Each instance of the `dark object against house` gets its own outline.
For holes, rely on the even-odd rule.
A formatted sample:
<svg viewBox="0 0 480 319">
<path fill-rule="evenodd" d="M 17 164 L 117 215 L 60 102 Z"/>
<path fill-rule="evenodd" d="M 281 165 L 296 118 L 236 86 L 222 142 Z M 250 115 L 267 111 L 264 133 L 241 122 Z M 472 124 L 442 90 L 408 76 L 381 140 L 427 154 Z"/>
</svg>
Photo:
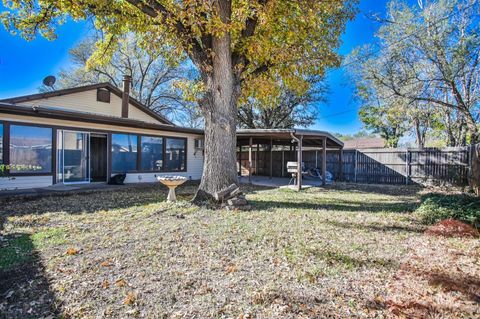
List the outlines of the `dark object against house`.
<svg viewBox="0 0 480 319">
<path fill-rule="evenodd" d="M 124 181 L 126 177 L 126 174 L 117 174 L 113 176 L 112 176 L 109 181 L 108 184 L 111 185 L 124 185 Z"/>
</svg>

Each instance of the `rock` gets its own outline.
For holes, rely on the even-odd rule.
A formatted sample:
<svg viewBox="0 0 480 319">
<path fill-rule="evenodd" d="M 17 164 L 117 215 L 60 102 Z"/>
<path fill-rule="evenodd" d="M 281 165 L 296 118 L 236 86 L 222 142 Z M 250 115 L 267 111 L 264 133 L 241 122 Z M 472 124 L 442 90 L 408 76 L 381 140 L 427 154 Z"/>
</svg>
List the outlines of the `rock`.
<svg viewBox="0 0 480 319">
<path fill-rule="evenodd" d="M 229 206 L 236 206 L 236 207 L 240 206 L 244 206 L 248 204 L 249 203 L 245 200 L 247 199 L 237 198 L 232 198 L 226 201 Z"/>
</svg>

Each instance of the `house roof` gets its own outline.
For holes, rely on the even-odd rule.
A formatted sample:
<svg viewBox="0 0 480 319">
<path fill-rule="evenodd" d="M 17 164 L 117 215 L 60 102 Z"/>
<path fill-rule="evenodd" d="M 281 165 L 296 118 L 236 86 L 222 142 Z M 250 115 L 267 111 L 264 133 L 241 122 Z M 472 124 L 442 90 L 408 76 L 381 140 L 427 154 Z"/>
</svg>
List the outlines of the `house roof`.
<svg viewBox="0 0 480 319">
<path fill-rule="evenodd" d="M 14 104 L 29 101 L 43 99 L 52 97 L 65 95 L 87 91 L 93 90 L 101 88 L 106 89 L 113 93 L 122 99 L 123 91 L 113 85 L 107 82 L 102 83 L 82 86 L 58 90 L 41 93 L 26 95 L 10 98 L 0 100 L 2 102 Z M 163 124 L 174 125 L 173 123 L 164 117 L 153 111 L 134 98 L 130 96 L 129 99 L 129 103 L 145 113 L 149 115 L 157 120 Z"/>
<path fill-rule="evenodd" d="M 357 149 L 378 148 L 384 148 L 386 143 L 386 142 L 383 138 L 379 137 L 363 137 L 359 138 L 355 138 L 344 142 L 344 148 L 347 149 Z"/>
<path fill-rule="evenodd" d="M 132 119 L 101 115 L 83 112 L 71 111 L 51 107 L 35 106 L 23 106 L 10 103 L 0 102 L 0 113 L 30 116 L 40 117 L 82 122 L 96 123 L 103 124 L 130 127 L 161 130 L 166 131 L 187 133 L 203 135 L 204 131 L 199 129 L 195 129 L 166 124 L 154 124 Z"/>
<path fill-rule="evenodd" d="M 258 143 L 270 143 L 270 138 L 277 144 L 291 144 L 292 134 L 297 137 L 303 136 L 303 145 L 307 147 L 317 147 L 321 146 L 320 140 L 325 137 L 327 140 L 327 147 L 336 148 L 343 148 L 344 143 L 328 132 L 316 130 L 298 129 L 292 128 L 294 129 L 241 129 L 237 130 L 237 140 L 244 145 L 248 144 L 248 140 L 250 137 L 254 138 L 254 141 Z"/>
</svg>

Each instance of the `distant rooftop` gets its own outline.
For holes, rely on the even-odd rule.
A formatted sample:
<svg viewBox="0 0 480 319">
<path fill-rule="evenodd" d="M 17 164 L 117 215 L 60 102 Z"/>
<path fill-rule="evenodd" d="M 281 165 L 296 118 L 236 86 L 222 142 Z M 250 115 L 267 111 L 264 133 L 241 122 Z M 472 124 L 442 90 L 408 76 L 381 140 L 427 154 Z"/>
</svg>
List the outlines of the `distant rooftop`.
<svg viewBox="0 0 480 319">
<path fill-rule="evenodd" d="M 386 142 L 383 138 L 379 137 L 362 137 L 360 138 L 355 138 L 344 142 L 344 149 L 357 149 L 378 148 L 384 148 L 386 143 Z"/>
</svg>

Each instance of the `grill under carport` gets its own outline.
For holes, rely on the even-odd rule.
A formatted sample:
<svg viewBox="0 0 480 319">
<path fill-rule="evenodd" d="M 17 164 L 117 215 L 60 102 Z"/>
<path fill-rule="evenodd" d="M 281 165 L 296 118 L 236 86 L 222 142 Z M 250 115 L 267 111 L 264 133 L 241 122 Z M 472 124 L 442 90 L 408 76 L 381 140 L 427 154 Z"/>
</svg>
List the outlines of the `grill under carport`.
<svg viewBox="0 0 480 319">
<path fill-rule="evenodd" d="M 251 182 L 253 173 L 271 178 L 274 176 L 284 176 L 286 169 L 287 162 L 294 160 L 297 164 L 297 171 L 302 173 L 303 152 L 307 150 L 312 151 L 320 152 L 320 163 L 317 162 L 318 156 L 315 157 L 315 166 L 321 168 L 322 183 L 324 186 L 326 182 L 327 162 L 327 150 L 337 150 L 339 153 L 339 163 L 341 168 L 343 143 L 331 134 L 327 132 L 323 131 L 300 129 L 241 129 L 237 131 L 237 153 L 239 174 L 242 175 L 248 174 L 249 181 Z M 302 174 L 298 173 L 295 186 L 299 191 L 302 187 Z M 245 155 L 245 148 L 247 149 L 248 155 L 248 159 L 244 159 Z M 262 152 L 265 156 L 261 159 L 258 157 Z M 282 158 L 277 158 L 280 153 Z M 255 152 L 255 159 L 252 157 Z M 258 165 L 261 160 L 262 165 Z"/>
</svg>

